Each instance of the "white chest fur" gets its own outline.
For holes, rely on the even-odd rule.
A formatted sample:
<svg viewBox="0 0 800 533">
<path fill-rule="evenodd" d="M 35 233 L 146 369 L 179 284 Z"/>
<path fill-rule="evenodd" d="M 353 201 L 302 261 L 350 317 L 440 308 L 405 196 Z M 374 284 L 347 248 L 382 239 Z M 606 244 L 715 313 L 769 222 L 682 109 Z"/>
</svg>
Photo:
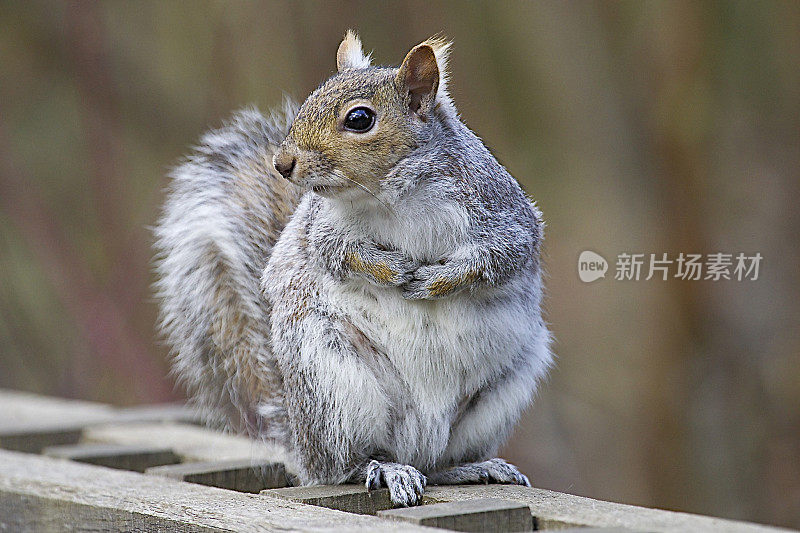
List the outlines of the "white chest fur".
<svg viewBox="0 0 800 533">
<path fill-rule="evenodd" d="M 376 412 L 374 420 L 376 431 L 371 435 L 377 446 L 391 452 L 399 461 L 422 466 L 435 464 L 444 453 L 460 409 L 478 390 L 508 369 L 514 359 L 525 356 L 521 351 L 532 350 L 539 334 L 539 275 L 535 272 L 521 272 L 502 286 L 471 293 L 467 291 L 439 300 L 410 301 L 403 299 L 400 288 L 377 286 L 361 279 L 338 282 L 321 269 L 315 274 L 326 279 L 323 297 L 336 312 L 359 331 L 387 363 L 378 367 L 365 365 L 364 373 L 380 373 L 381 390 L 375 391 L 374 406 L 384 406 L 385 412 Z M 374 241 L 396 249 L 421 262 L 434 261 L 458 252 L 468 240 L 469 217 L 461 205 L 440 199 L 435 210 L 428 207 L 415 210 L 414 205 L 431 206 L 431 202 L 411 202 L 400 210 L 403 216 L 382 212 L 356 218 L 350 209 L 339 211 L 334 203 L 322 207 L 326 220 L 337 220 L 336 226 L 351 237 Z"/>
<path fill-rule="evenodd" d="M 472 295 L 466 292 L 442 300 L 428 301 L 404 301 L 399 289 L 378 287 L 361 281 L 330 283 L 326 292 L 338 309 L 390 363 L 392 370 L 380 378 L 385 383 L 396 381 L 395 385 L 385 387 L 384 392 L 394 414 L 384 418 L 384 423 L 393 427 L 376 433 L 382 447 L 391 451 L 402 461 L 422 465 L 435 463 L 447 447 L 451 429 L 458 415 L 459 408 L 483 386 L 505 371 L 521 350 L 535 342 L 537 324 L 530 316 L 539 310 L 526 305 L 534 300 L 523 295 L 508 296 L 509 287 L 491 294 Z M 510 284 L 522 290 L 530 290 L 537 279 L 519 279 Z"/>
<path fill-rule="evenodd" d="M 549 361 L 539 309 L 541 289 L 538 271 L 520 271 L 500 287 L 486 287 L 473 293 L 466 291 L 439 300 L 405 301 L 400 288 L 377 286 L 358 278 L 338 282 L 323 267 L 302 252 L 313 218 L 307 218 L 309 204 L 305 200 L 279 241 L 265 275 L 265 289 L 275 305 L 273 312 L 282 332 L 296 331 L 298 335 L 277 335 L 274 340 L 275 356 L 289 367 L 314 377 L 316 394 L 325 401 L 332 423 L 358 449 L 388 451 L 393 460 L 426 470 L 457 456 L 465 449 L 490 449 L 505 437 L 505 430 L 527 403 L 538 376 L 542 375 Z M 384 227 L 382 235 L 375 234 L 366 222 L 337 221 L 336 228 L 354 239 L 370 239 L 396 247 L 421 262 L 455 253 L 464 245 L 465 221 L 460 210 L 438 212 L 438 223 L 419 231 L 408 219 Z M 479 412 L 496 421 L 510 421 L 500 425 L 480 423 L 480 429 L 462 430 L 461 408 L 484 386 L 494 386 L 501 376 L 520 376 L 512 390 L 497 393 L 499 399 Z M 301 279 L 315 280 L 314 307 L 326 311 L 320 315 L 294 312 L 291 288 Z M 340 331 L 351 340 L 352 358 L 325 348 L 326 331 Z M 423 242 L 412 231 L 432 232 Z M 300 315 L 303 325 L 292 323 Z M 402 248 L 408 238 L 408 249 Z"/>
</svg>

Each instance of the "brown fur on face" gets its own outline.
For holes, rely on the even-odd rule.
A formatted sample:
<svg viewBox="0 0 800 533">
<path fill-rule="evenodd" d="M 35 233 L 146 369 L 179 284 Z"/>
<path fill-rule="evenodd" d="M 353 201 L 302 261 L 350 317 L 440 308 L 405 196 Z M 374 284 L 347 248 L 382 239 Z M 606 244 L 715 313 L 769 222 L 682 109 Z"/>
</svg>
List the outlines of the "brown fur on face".
<svg viewBox="0 0 800 533">
<path fill-rule="evenodd" d="M 296 157 L 296 165 L 291 180 L 302 186 L 354 186 L 347 178 L 375 191 L 380 181 L 398 162 L 418 146 L 418 128 L 408 110 L 408 104 L 395 83 L 397 68 L 374 68 L 350 70 L 334 75 L 311 94 L 301 108 L 280 150 Z M 375 124 L 368 132 L 358 133 L 345 130 L 343 126 L 344 117 L 351 109 L 362 105 L 373 109 L 376 114 Z"/>
<path fill-rule="evenodd" d="M 399 161 L 406 157 L 431 135 L 425 127 L 439 100 L 449 101 L 444 89 L 447 79 L 446 66 L 449 43 L 442 38 L 432 38 L 412 48 L 399 68 L 371 67 L 369 55 L 363 53 L 360 40 L 354 32 L 348 30 L 336 54 L 338 71 L 309 96 L 299 111 L 286 138 L 275 157 L 275 165 L 291 181 L 326 196 L 332 196 L 345 190 L 359 188 L 373 195 L 380 189 L 381 181 Z M 375 123 L 367 132 L 349 131 L 344 125 L 347 114 L 357 107 L 368 107 L 375 115 Z"/>
</svg>

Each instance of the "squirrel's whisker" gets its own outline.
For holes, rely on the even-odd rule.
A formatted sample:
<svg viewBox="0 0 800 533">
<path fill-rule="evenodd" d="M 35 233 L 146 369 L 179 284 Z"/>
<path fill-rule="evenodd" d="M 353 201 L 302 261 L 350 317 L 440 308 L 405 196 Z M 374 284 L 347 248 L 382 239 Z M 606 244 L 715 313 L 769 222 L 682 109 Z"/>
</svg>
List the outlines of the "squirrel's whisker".
<svg viewBox="0 0 800 533">
<path fill-rule="evenodd" d="M 376 199 L 380 203 L 394 216 L 396 216 L 396 213 L 393 208 L 384 202 L 368 188 L 362 184 L 350 178 L 343 174 L 339 174 L 340 176 L 354 184 L 365 191 Z"/>
</svg>

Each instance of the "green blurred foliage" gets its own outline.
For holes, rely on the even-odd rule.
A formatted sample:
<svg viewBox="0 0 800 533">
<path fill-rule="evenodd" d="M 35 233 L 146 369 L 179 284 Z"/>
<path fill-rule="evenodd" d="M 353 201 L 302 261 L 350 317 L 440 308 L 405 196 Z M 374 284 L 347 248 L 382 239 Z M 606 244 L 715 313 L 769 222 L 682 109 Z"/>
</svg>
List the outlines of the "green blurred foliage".
<svg viewBox="0 0 800 533">
<path fill-rule="evenodd" d="M 219 123 L 234 109 L 251 103 L 268 110 L 288 94 L 300 100 L 334 70 L 336 46 L 347 27 L 356 28 L 379 63 L 396 65 L 412 45 L 439 31 L 455 40 L 450 88 L 465 121 L 482 137 L 541 207 L 547 220 L 548 317 L 555 335 L 558 366 L 505 451 L 540 486 L 601 498 L 800 527 L 800 278 L 800 216 L 800 4 L 788 1 L 738 2 L 330 2 L 0 2 L 0 386 L 124 404 L 177 398 L 167 374 L 166 353 L 155 332 L 156 306 L 150 294 L 150 226 L 157 217 L 167 170 L 204 130 Z M 577 255 L 588 248 L 613 261 L 618 253 L 760 252 L 764 258 L 759 281 L 600 281 L 582 284 L 576 273 Z"/>
</svg>

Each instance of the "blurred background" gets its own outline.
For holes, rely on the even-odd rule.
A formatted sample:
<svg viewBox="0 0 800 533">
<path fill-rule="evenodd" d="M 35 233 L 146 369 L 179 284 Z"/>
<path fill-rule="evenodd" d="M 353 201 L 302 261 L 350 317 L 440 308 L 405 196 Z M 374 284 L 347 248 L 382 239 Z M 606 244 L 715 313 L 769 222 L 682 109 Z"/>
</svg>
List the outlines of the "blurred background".
<svg viewBox="0 0 800 533">
<path fill-rule="evenodd" d="M 128 405 L 181 398 L 167 374 L 166 351 L 155 331 L 157 309 L 150 292 L 151 226 L 157 217 L 168 170 L 205 129 L 218 125 L 234 109 L 253 103 L 266 110 L 287 94 L 301 100 L 335 69 L 335 50 L 346 28 L 355 27 L 379 64 L 398 64 L 410 47 L 438 31 L 454 39 L 451 91 L 463 118 L 487 143 L 540 206 L 548 223 L 545 245 L 549 316 L 559 364 L 503 453 L 530 475 L 536 486 L 622 502 L 800 527 L 800 162 L 800 2 L 640 2 L 442 3 L 430 0 L 396 3 L 52 2 L 0 1 L 0 387 Z M 757 281 L 614 281 L 614 262 L 621 253 L 761 253 L 763 260 Z M 577 256 L 586 249 L 603 254 L 611 264 L 607 277 L 590 284 L 579 281 Z"/>
</svg>

